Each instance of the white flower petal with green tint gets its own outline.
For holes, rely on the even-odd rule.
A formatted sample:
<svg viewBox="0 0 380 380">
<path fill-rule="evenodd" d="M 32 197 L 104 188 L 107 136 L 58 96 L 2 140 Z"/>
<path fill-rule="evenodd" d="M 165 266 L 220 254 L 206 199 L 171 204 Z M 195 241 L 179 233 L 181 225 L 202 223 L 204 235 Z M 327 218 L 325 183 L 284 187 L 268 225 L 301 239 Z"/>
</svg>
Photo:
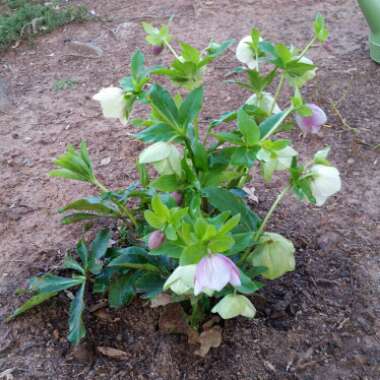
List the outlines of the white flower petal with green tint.
<svg viewBox="0 0 380 380">
<path fill-rule="evenodd" d="M 279 234 L 266 232 L 261 237 L 258 244 L 253 253 L 251 262 L 253 266 L 260 267 L 267 267 L 266 271 L 261 275 L 265 278 L 272 280 L 281 277 L 284 273 L 295 270 L 295 260 L 294 255 L 295 249 L 293 243 Z"/>
<path fill-rule="evenodd" d="M 256 59 L 255 55 L 250 45 L 252 42 L 252 38 L 251 36 L 247 36 L 240 40 L 240 41 L 237 46 L 236 51 L 236 58 L 241 62 L 247 65 L 249 69 L 253 70 L 257 70 L 258 68 L 258 63 Z"/>
<path fill-rule="evenodd" d="M 166 281 L 163 287 L 164 290 L 170 289 L 178 295 L 188 294 L 192 293 L 194 285 L 194 281 L 195 275 L 196 265 L 187 265 L 183 266 L 178 266 L 172 273 Z"/>
<path fill-rule="evenodd" d="M 109 118 L 118 118 L 122 124 L 127 125 L 126 108 L 126 103 L 122 89 L 115 87 L 111 86 L 111 87 L 102 88 L 98 93 L 93 96 L 93 99 L 100 102 L 100 103 L 104 117 Z"/>
<path fill-rule="evenodd" d="M 262 92 L 260 97 L 258 98 L 256 94 L 254 94 L 247 99 L 246 104 L 251 105 L 253 105 L 263 110 L 268 114 L 269 114 L 272 108 L 274 100 L 274 98 L 270 93 L 266 92 Z M 281 112 L 281 110 L 277 103 L 275 103 L 273 109 L 272 114 L 275 114 Z"/>
<path fill-rule="evenodd" d="M 249 318 L 254 318 L 256 312 L 255 308 L 248 298 L 242 295 L 230 294 L 226 296 L 213 307 L 212 312 L 217 313 L 224 319 L 230 319 L 236 317 L 240 315 Z"/>
<path fill-rule="evenodd" d="M 312 193 L 316 200 L 316 205 L 319 206 L 323 205 L 329 196 L 330 196 L 341 190 L 341 181 L 339 171 L 334 167 L 325 165 L 315 164 L 309 169 L 309 173 L 313 175 L 310 185 Z"/>
<path fill-rule="evenodd" d="M 139 159 L 139 163 L 141 164 L 145 164 L 157 162 L 166 159 L 169 155 L 171 151 L 171 144 L 164 142 L 157 142 L 149 146 L 140 153 Z"/>
</svg>

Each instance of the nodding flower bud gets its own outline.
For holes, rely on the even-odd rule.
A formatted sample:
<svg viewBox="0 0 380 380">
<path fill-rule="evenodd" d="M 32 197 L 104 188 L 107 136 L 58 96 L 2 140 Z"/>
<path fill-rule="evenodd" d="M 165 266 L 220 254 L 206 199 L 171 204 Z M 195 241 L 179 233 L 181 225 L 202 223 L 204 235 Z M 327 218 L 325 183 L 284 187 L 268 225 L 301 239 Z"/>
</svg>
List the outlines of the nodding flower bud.
<svg viewBox="0 0 380 380">
<path fill-rule="evenodd" d="M 152 51 L 153 55 L 157 56 L 160 55 L 164 48 L 164 45 L 155 45 L 154 47 L 153 45 Z"/>
<path fill-rule="evenodd" d="M 148 245 L 149 249 L 156 249 L 160 247 L 163 243 L 165 239 L 165 237 L 164 233 L 158 230 L 156 230 L 150 234 L 148 241 Z"/>
<path fill-rule="evenodd" d="M 171 195 L 174 199 L 176 203 L 178 206 L 181 205 L 181 204 L 183 200 L 183 194 L 180 192 L 179 192 L 175 191 L 177 192 L 172 192 Z"/>
</svg>

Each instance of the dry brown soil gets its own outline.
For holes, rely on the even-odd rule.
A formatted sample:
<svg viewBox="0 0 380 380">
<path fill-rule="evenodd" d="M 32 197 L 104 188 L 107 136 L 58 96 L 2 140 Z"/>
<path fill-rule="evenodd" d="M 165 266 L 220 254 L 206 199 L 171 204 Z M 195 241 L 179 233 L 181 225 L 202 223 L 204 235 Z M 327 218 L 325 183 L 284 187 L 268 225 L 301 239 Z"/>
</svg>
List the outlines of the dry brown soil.
<svg viewBox="0 0 380 380">
<path fill-rule="evenodd" d="M 37 39 L 33 45 L 24 44 L 0 56 L 0 76 L 8 82 L 13 103 L 5 114 L 0 114 L 0 269 L 0 373 L 9 369 L 14 379 L 302 379 L 369 379 L 380 379 L 380 301 L 379 210 L 380 206 L 379 153 L 376 147 L 380 142 L 380 67 L 369 60 L 367 48 L 367 26 L 354 0 L 243 0 L 239 1 L 225 0 L 130 0 L 88 1 L 87 5 L 101 17 L 101 21 L 69 26 Z M 85 185 L 59 181 L 47 177 L 54 157 L 63 152 L 67 143 L 78 144 L 81 138 L 88 141 L 97 173 L 111 187 L 125 186 L 134 179 L 134 160 L 142 146 L 127 135 L 133 130 L 102 118 L 98 106 L 90 98 L 100 87 L 114 84 L 127 73 L 130 56 L 137 46 L 142 47 L 150 64 L 166 61 L 169 56 L 154 58 L 144 44 L 144 35 L 140 26 L 142 19 L 161 24 L 174 14 L 172 30 L 182 39 L 203 48 L 210 38 L 217 40 L 243 37 L 254 24 L 269 38 L 303 46 L 310 37 L 310 25 L 316 10 L 326 15 L 332 36 L 324 49 L 312 49 L 311 56 L 320 67 L 319 78 L 307 91 L 308 99 L 317 102 L 328 111 L 330 128 L 323 128 L 322 136 L 302 139 L 295 130 L 290 134 L 306 157 L 326 143 L 332 146 L 332 159 L 340 169 L 343 180 L 343 190 L 322 208 L 306 206 L 289 197 L 277 213 L 271 228 L 293 239 L 297 248 L 297 271 L 273 282 L 253 300 L 259 311 L 259 318 L 251 321 L 242 318 L 224 323 L 224 343 L 203 359 L 195 357 L 182 336 L 164 335 L 156 329 L 161 309 L 152 309 L 140 302 L 118 312 L 109 312 L 112 323 L 87 313 L 88 336 L 87 345 L 74 355 L 64 337 L 67 331 L 67 302 L 65 297 L 60 297 L 10 324 L 4 324 L 4 317 L 21 302 L 15 295 L 16 288 L 23 286 L 28 277 L 56 267 L 81 234 L 81 227 L 61 227 L 56 210 L 68 201 L 93 191 Z M 222 82 L 224 74 L 237 64 L 231 51 L 207 73 L 206 102 L 202 116 L 212 118 L 239 105 L 248 93 Z M 90 42 L 104 50 L 100 58 L 72 55 L 70 40 Z M 266 210 L 275 196 L 274 191 L 258 184 L 259 212 Z M 95 352 L 97 346 L 109 346 L 127 352 L 125 360 L 113 360 Z M 55 92 L 52 85 L 59 79 L 78 80 L 74 89 Z M 112 157 L 109 165 L 101 166 L 101 159 Z M 280 189 L 281 181 L 275 180 L 275 187 Z M 333 105 L 338 102 L 339 118 Z"/>
</svg>

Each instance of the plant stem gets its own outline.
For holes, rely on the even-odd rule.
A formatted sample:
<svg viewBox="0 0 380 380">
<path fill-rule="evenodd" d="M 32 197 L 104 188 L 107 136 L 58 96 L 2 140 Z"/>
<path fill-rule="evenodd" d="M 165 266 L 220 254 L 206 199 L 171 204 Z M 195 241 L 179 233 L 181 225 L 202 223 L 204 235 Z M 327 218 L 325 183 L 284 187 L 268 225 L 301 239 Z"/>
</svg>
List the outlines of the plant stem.
<svg viewBox="0 0 380 380">
<path fill-rule="evenodd" d="M 132 212 L 127 206 L 123 204 L 117 203 L 121 208 L 123 213 L 131 220 L 135 227 L 138 227 L 138 225 L 137 221 L 134 216 Z M 103 192 L 109 192 L 111 191 L 107 188 L 100 182 L 95 178 L 94 177 L 93 184 L 96 186 Z"/>
<path fill-rule="evenodd" d="M 264 230 L 265 227 L 273 213 L 279 204 L 286 194 L 290 189 L 290 187 L 288 184 L 281 192 L 277 197 L 265 217 L 258 230 L 256 231 L 255 236 L 255 240 L 257 240 L 260 236 Z"/>
<path fill-rule="evenodd" d="M 277 207 L 286 194 L 290 189 L 290 185 L 287 185 L 281 192 L 273 203 L 269 210 L 264 218 L 264 219 L 254 236 L 254 241 L 257 242 L 263 232 L 266 225 Z M 251 249 L 249 249 L 244 252 L 238 263 L 240 265 L 242 264 L 247 260 L 251 253 Z"/>
<path fill-rule="evenodd" d="M 278 98 L 280 94 L 282 89 L 285 82 L 285 78 L 283 74 L 280 76 L 280 80 L 274 96 L 274 97 L 269 114 L 271 115 L 272 114 L 276 104 Z"/>
<path fill-rule="evenodd" d="M 297 60 L 298 61 L 305 55 L 310 48 L 315 42 L 316 41 L 316 37 L 314 36 L 311 40 L 305 47 L 300 54 Z"/>
<path fill-rule="evenodd" d="M 179 59 L 179 57 L 175 50 L 174 49 L 170 44 L 168 41 L 164 40 L 164 43 L 170 51 L 175 57 L 177 59 Z"/>
</svg>

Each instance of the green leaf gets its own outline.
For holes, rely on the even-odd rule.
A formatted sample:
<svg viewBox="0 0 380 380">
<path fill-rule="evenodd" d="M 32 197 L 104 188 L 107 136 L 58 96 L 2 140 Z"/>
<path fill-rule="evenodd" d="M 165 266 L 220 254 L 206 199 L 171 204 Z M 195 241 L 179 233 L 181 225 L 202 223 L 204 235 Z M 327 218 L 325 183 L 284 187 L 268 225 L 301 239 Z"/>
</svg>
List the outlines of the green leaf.
<svg viewBox="0 0 380 380">
<path fill-rule="evenodd" d="M 107 229 L 105 229 L 99 232 L 98 232 L 91 246 L 91 254 L 94 258 L 99 260 L 99 259 L 103 258 L 106 253 L 107 250 L 109 245 L 109 241 L 111 237 L 111 232 Z"/>
<path fill-rule="evenodd" d="M 104 215 L 110 215 L 119 213 L 119 210 L 116 204 L 108 200 L 104 200 L 99 197 L 92 196 L 92 197 L 83 198 L 70 203 L 64 207 L 59 210 L 59 212 L 64 212 L 69 210 L 73 210 L 93 212 Z"/>
<path fill-rule="evenodd" d="M 83 213 L 75 213 L 66 216 L 61 219 L 61 223 L 65 225 L 66 225 L 79 222 L 86 220 L 99 218 L 99 215 L 95 214 Z"/>
<path fill-rule="evenodd" d="M 158 124 L 153 126 L 152 126 L 145 129 L 136 134 L 136 138 L 147 143 L 151 142 L 166 141 L 173 141 L 179 137 L 178 133 L 170 126 L 166 124 Z"/>
<path fill-rule="evenodd" d="M 251 146 L 255 144 L 259 141 L 260 137 L 260 130 L 256 123 L 254 119 L 247 114 L 244 110 L 245 109 L 240 109 L 238 112 L 237 119 L 238 127 L 242 134 L 243 134 L 245 142 L 247 143 L 247 145 Z"/>
<path fill-rule="evenodd" d="M 181 49 L 181 55 L 185 61 L 189 61 L 195 63 L 199 63 L 201 55 L 201 52 L 197 49 L 189 44 L 185 43 L 186 42 L 182 42 L 180 43 Z"/>
<path fill-rule="evenodd" d="M 223 254 L 230 256 L 231 256 L 246 250 L 248 247 L 252 247 L 253 246 L 255 242 L 254 237 L 254 233 L 250 232 L 245 232 L 247 233 L 241 233 L 233 234 L 232 236 L 235 241 L 235 242 L 234 246 L 227 252 Z"/>
<path fill-rule="evenodd" d="M 289 110 L 285 110 L 271 116 L 264 120 L 260 125 L 260 139 L 264 141 L 267 137 L 275 132 L 277 128 L 279 128 L 282 123 L 288 115 L 290 111 Z"/>
<path fill-rule="evenodd" d="M 171 125 L 176 127 L 178 124 L 178 118 L 179 120 L 178 111 L 176 105 L 169 92 L 156 83 L 151 88 L 149 94 L 151 101 L 151 103 L 154 108 L 155 112 L 165 121 Z"/>
<path fill-rule="evenodd" d="M 186 98 L 182 103 L 179 109 L 179 120 L 182 126 L 186 128 L 188 124 L 193 123 L 195 119 L 199 113 L 201 109 L 203 101 L 203 87 L 201 86 L 192 91 Z"/>
<path fill-rule="evenodd" d="M 134 291 L 133 282 L 134 278 L 128 273 L 126 274 L 120 275 L 112 278 L 109 286 L 108 297 L 108 301 L 111 308 L 119 308 L 123 306 L 128 304 L 132 299 L 135 293 Z"/>
<path fill-rule="evenodd" d="M 85 307 L 84 302 L 85 284 L 84 282 L 77 292 L 74 299 L 72 301 L 70 306 L 69 317 L 69 331 L 68 340 L 75 345 L 79 344 L 80 340 L 86 335 L 86 332 L 84 324 L 82 315 Z"/>
<path fill-rule="evenodd" d="M 29 285 L 29 289 L 36 292 L 43 293 L 49 293 L 58 292 L 82 284 L 85 280 L 84 276 L 80 276 L 72 278 L 63 277 L 54 275 L 49 273 L 40 277 L 34 277 L 30 279 Z"/>
<path fill-rule="evenodd" d="M 142 269 L 148 271 L 152 271 L 156 272 L 160 270 L 154 265 L 148 262 L 149 257 L 147 252 L 143 248 L 137 247 L 130 247 L 126 249 L 120 249 L 116 251 L 120 252 L 119 256 L 112 260 L 108 265 L 108 267 L 119 267 L 135 269 Z"/>
<path fill-rule="evenodd" d="M 165 256 L 177 259 L 180 257 L 183 251 L 184 247 L 175 243 L 175 242 L 166 241 L 165 243 L 161 245 L 158 249 L 150 250 L 149 254 L 156 256 Z"/>
<path fill-rule="evenodd" d="M 175 191 L 179 189 L 181 185 L 176 175 L 164 175 L 151 182 L 151 186 L 157 190 L 164 192 L 171 192 Z"/>
<path fill-rule="evenodd" d="M 95 179 L 91 162 L 88 153 L 86 144 L 83 142 L 81 142 L 80 147 L 79 153 L 72 145 L 68 145 L 66 152 L 62 155 L 57 158 L 54 162 L 58 169 L 54 170 L 49 173 L 50 176 L 60 177 L 87 182 L 93 183 Z"/>
<path fill-rule="evenodd" d="M 141 80 L 145 73 L 144 62 L 144 56 L 142 52 L 138 49 L 137 49 L 133 55 L 131 61 L 131 73 L 134 79 L 139 82 Z"/>
<path fill-rule="evenodd" d="M 230 236 L 221 236 L 211 240 L 208 245 L 208 249 L 215 253 L 221 253 L 227 251 L 233 246 L 235 242 L 233 238 Z"/>
<path fill-rule="evenodd" d="M 82 240 L 80 240 L 77 244 L 77 248 L 76 246 L 77 252 L 82 262 L 84 269 L 87 270 L 88 268 L 89 254 L 88 249 L 85 242 Z"/>
<path fill-rule="evenodd" d="M 240 214 L 236 214 L 225 223 L 222 226 L 219 230 L 218 232 L 221 234 L 225 234 L 231 231 L 239 224 L 241 217 L 241 215 Z"/>
<path fill-rule="evenodd" d="M 212 58 L 216 58 L 224 53 L 229 47 L 235 43 L 235 39 L 229 39 L 221 43 L 211 42 L 207 48 L 206 49 L 208 56 Z"/>
<path fill-rule="evenodd" d="M 210 187 L 203 190 L 204 195 L 208 198 L 209 203 L 214 207 L 220 212 L 229 211 L 233 214 L 241 214 L 240 226 L 241 232 L 256 231 L 260 223 L 260 218 L 251 210 L 247 206 L 242 199 L 233 194 L 229 191 L 225 189 Z"/>
<path fill-rule="evenodd" d="M 149 225 L 156 229 L 160 229 L 161 228 L 165 225 L 167 219 L 159 217 L 154 213 L 150 210 L 146 210 L 145 212 L 144 210 L 144 217 L 146 221 L 147 221 Z"/>
<path fill-rule="evenodd" d="M 207 253 L 206 247 L 203 244 L 199 243 L 191 246 L 185 247 L 181 255 L 180 260 L 180 265 L 185 265 L 196 264 L 200 261 L 202 257 L 206 255 Z"/>
<path fill-rule="evenodd" d="M 194 159 L 196 167 L 201 170 L 206 171 L 208 170 L 208 156 L 207 152 L 205 148 L 202 144 L 197 141 L 195 141 L 192 145 L 194 155 Z"/>
<path fill-rule="evenodd" d="M 63 268 L 67 269 L 71 269 L 79 272 L 83 275 L 85 275 L 85 270 L 74 258 L 70 256 L 66 256 L 64 260 L 63 267 Z"/>
<path fill-rule="evenodd" d="M 261 282 L 250 279 L 244 272 L 240 271 L 240 275 L 241 285 L 238 287 L 236 287 L 237 291 L 241 293 L 249 295 L 254 293 L 258 290 L 262 288 L 264 286 Z"/>
<path fill-rule="evenodd" d="M 170 212 L 167 206 L 163 203 L 158 195 L 156 195 L 152 198 L 151 205 L 152 209 L 156 216 L 163 219 L 168 220 L 168 219 L 170 216 Z"/>
<path fill-rule="evenodd" d="M 48 292 L 46 293 L 39 293 L 32 297 L 15 310 L 6 320 L 7 322 L 10 321 L 20 315 L 51 298 L 57 295 L 57 292 Z"/>
<path fill-rule="evenodd" d="M 314 32 L 316 37 L 320 42 L 324 43 L 327 39 L 329 35 L 329 32 L 325 24 L 325 20 L 323 16 L 319 13 L 317 13 L 314 23 Z"/>
<path fill-rule="evenodd" d="M 165 280 L 157 273 L 149 272 L 141 275 L 135 282 L 135 286 L 138 292 L 143 293 L 145 297 L 151 299 L 155 297 L 162 292 L 163 284 L 164 286 Z"/>
</svg>

